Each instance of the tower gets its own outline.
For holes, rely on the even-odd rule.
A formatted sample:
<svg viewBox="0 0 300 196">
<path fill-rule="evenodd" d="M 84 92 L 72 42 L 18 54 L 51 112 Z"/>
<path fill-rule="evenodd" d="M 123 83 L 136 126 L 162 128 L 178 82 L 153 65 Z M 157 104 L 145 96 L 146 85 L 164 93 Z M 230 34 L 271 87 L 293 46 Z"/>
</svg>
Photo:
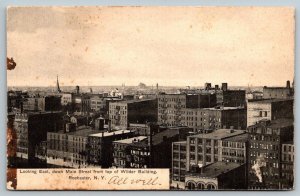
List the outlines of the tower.
<svg viewBox="0 0 300 196">
<path fill-rule="evenodd" d="M 61 93 L 61 90 L 59 85 L 58 74 L 57 77 L 57 92 L 60 93 Z"/>
</svg>

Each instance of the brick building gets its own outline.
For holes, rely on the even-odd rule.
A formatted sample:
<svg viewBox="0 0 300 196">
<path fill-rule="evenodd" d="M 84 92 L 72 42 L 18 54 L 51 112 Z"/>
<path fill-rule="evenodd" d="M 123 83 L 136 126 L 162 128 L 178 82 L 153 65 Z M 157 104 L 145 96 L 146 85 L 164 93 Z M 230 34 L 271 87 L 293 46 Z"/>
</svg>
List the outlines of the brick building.
<svg viewBox="0 0 300 196">
<path fill-rule="evenodd" d="M 214 132 L 194 135 L 188 137 L 186 142 L 180 142 L 173 143 L 173 150 L 172 154 L 173 158 L 172 175 L 172 186 L 177 188 L 183 189 L 185 180 L 184 180 L 186 172 L 191 172 L 195 170 L 195 168 L 201 168 L 211 164 L 219 161 L 227 163 L 233 163 L 242 164 L 246 163 L 247 157 L 248 135 L 244 130 L 224 129 L 219 129 Z M 182 167 L 185 165 L 185 169 Z"/>
<path fill-rule="evenodd" d="M 253 125 L 257 122 L 264 119 L 269 120 L 275 120 L 281 118 L 293 118 L 293 104 L 294 100 L 292 99 L 265 99 L 261 100 L 249 100 L 247 106 L 247 127 Z"/>
<path fill-rule="evenodd" d="M 188 108 L 203 108 L 212 107 L 216 106 L 216 94 L 205 93 L 203 94 L 159 94 L 158 97 L 158 122 L 159 124 L 163 124 L 169 126 L 178 126 L 183 125 L 182 119 L 183 109 Z"/>
<path fill-rule="evenodd" d="M 88 153 L 88 164 L 94 166 L 100 166 L 103 168 L 107 168 L 111 167 L 114 161 L 113 156 L 113 141 L 115 141 L 128 138 L 133 137 L 135 133 L 133 131 L 125 130 L 121 130 L 117 131 L 110 131 L 112 132 L 107 131 L 99 133 L 94 134 L 90 134 L 88 138 L 88 145 L 87 149 Z"/>
<path fill-rule="evenodd" d="M 293 141 L 288 141 L 283 143 L 282 142 L 282 147 L 281 149 L 282 153 L 281 157 L 282 171 L 282 179 L 281 188 L 284 189 L 292 189 L 294 186 L 294 175 L 295 177 L 294 168 L 294 160 L 295 152 L 294 145 Z"/>
<path fill-rule="evenodd" d="M 220 107 L 208 108 L 196 108 L 198 109 L 187 108 L 183 109 L 182 119 L 183 125 L 193 128 L 193 131 L 196 132 L 200 130 L 213 130 L 223 128 L 228 128 L 233 127 L 236 129 L 246 129 L 246 124 L 247 118 L 246 109 L 242 107 L 224 107 Z"/>
<path fill-rule="evenodd" d="M 16 156 L 23 159 L 27 159 L 29 163 L 34 162 L 37 146 L 41 145 L 41 142 L 47 141 L 47 132 L 60 130 L 62 127 L 62 112 L 30 112 L 28 113 L 20 113 L 15 115 L 14 128 L 16 132 L 17 140 L 17 150 Z"/>
<path fill-rule="evenodd" d="M 140 142 L 148 138 L 145 136 L 136 136 L 138 137 L 126 138 L 128 139 L 118 140 L 113 142 L 113 157 L 114 161 L 113 166 L 117 168 L 127 168 L 131 166 L 127 163 L 130 163 L 127 161 L 128 155 L 131 153 L 128 151 L 132 150 L 130 148 L 130 144 L 137 142 Z"/>
<path fill-rule="evenodd" d="M 263 99 L 289 99 L 293 98 L 294 94 L 294 89 L 291 87 L 290 82 L 291 81 L 287 81 L 286 86 L 287 87 L 270 87 L 264 86 L 263 89 Z"/>
<path fill-rule="evenodd" d="M 247 187 L 247 180 L 246 176 L 247 176 L 245 172 L 246 164 L 231 163 L 221 162 L 216 162 L 206 166 L 202 168 L 186 174 L 185 183 L 185 189 L 192 190 L 231 190 L 229 189 L 238 190 L 245 190 Z"/>
<path fill-rule="evenodd" d="M 293 140 L 294 129 L 293 124 L 293 119 L 278 119 L 276 120 L 261 120 L 256 124 L 248 127 L 248 131 L 250 136 L 249 147 L 248 174 L 249 172 L 248 185 L 248 189 L 279 189 L 281 188 L 283 176 L 282 171 L 282 151 L 283 143 Z"/>
<path fill-rule="evenodd" d="M 115 102 L 109 104 L 109 120 L 111 121 L 111 125 L 112 129 L 126 129 L 129 127 L 129 123 L 139 123 L 156 122 L 157 120 L 157 100 L 155 99 L 146 99 L 142 100 L 131 100 Z"/>
</svg>

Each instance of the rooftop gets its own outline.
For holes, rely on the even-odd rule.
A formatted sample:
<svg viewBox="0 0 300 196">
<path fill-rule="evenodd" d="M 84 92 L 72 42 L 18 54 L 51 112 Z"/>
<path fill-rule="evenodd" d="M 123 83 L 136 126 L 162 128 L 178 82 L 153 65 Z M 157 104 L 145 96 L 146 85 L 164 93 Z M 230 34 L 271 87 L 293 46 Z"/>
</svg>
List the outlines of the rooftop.
<svg viewBox="0 0 300 196">
<path fill-rule="evenodd" d="M 280 119 L 278 119 L 270 121 L 270 125 L 269 123 L 268 127 L 273 128 L 281 128 L 291 126 L 295 125 L 294 124 L 294 119 L 290 119 L 282 118 Z"/>
<path fill-rule="evenodd" d="M 129 138 L 121 140 L 113 141 L 116 143 L 129 144 L 134 142 L 135 141 L 140 142 L 138 141 L 142 141 L 148 137 L 144 136 L 139 136 L 137 137 Z"/>
<path fill-rule="evenodd" d="M 98 133 L 92 134 L 89 136 L 96 137 L 106 137 L 110 136 L 123 134 L 125 133 L 129 133 L 132 131 L 126 130 L 117 130 L 119 131 L 115 131 L 109 132 L 107 131 Z"/>
<path fill-rule="evenodd" d="M 198 134 L 188 137 L 194 137 L 192 138 L 198 137 L 196 138 L 211 139 L 216 139 L 221 140 L 219 139 L 224 139 L 239 135 L 245 134 L 245 130 L 228 129 L 219 129 L 209 133 Z"/>
<path fill-rule="evenodd" d="M 193 176 L 202 177 L 211 178 L 215 178 L 221 175 L 222 174 L 226 173 L 237 168 L 241 166 L 239 163 L 227 162 L 216 162 L 209 165 L 203 167 L 203 172 L 195 173 L 190 173 L 186 175 L 189 176 Z"/>
<path fill-rule="evenodd" d="M 156 100 L 154 99 L 137 99 L 139 100 L 133 99 L 135 100 L 126 100 L 117 102 L 117 105 L 119 103 L 123 103 L 127 104 L 132 103 L 143 102 Z"/>
<path fill-rule="evenodd" d="M 290 98 L 286 99 L 263 99 L 249 100 L 247 101 L 250 103 L 254 102 L 259 103 L 269 103 L 280 102 L 289 101 L 293 101 L 293 98 Z"/>
<path fill-rule="evenodd" d="M 228 141 L 239 142 L 244 142 L 248 141 L 248 137 L 249 137 L 248 133 L 244 133 L 246 134 L 239 135 L 224 139 L 224 141 Z"/>
</svg>

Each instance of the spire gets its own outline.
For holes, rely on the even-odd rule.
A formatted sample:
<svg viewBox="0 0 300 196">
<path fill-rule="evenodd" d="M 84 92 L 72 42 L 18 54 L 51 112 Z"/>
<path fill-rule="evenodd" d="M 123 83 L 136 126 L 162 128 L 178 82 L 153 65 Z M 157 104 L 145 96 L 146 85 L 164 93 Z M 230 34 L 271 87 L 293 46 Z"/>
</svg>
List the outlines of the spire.
<svg viewBox="0 0 300 196">
<path fill-rule="evenodd" d="M 59 84 L 58 75 L 57 76 L 57 92 L 60 93 L 61 91 Z"/>
</svg>

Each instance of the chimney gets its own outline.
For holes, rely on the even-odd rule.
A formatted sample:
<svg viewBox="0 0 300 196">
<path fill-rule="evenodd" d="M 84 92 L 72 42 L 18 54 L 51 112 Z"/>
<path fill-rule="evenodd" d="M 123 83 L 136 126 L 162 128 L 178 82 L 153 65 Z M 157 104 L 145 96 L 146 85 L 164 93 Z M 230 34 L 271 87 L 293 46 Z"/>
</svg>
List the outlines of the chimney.
<svg viewBox="0 0 300 196">
<path fill-rule="evenodd" d="M 286 88 L 290 88 L 290 82 L 289 79 L 286 83 Z"/>
<path fill-rule="evenodd" d="M 227 91 L 228 89 L 228 84 L 226 83 L 222 83 L 222 89 L 223 91 Z"/>
<path fill-rule="evenodd" d="M 108 120 L 108 131 L 111 131 L 111 120 Z"/>
<path fill-rule="evenodd" d="M 210 90 L 211 88 L 211 83 L 205 83 L 205 90 Z"/>
<path fill-rule="evenodd" d="M 215 85 L 215 90 L 219 90 L 219 85 Z"/>
</svg>

